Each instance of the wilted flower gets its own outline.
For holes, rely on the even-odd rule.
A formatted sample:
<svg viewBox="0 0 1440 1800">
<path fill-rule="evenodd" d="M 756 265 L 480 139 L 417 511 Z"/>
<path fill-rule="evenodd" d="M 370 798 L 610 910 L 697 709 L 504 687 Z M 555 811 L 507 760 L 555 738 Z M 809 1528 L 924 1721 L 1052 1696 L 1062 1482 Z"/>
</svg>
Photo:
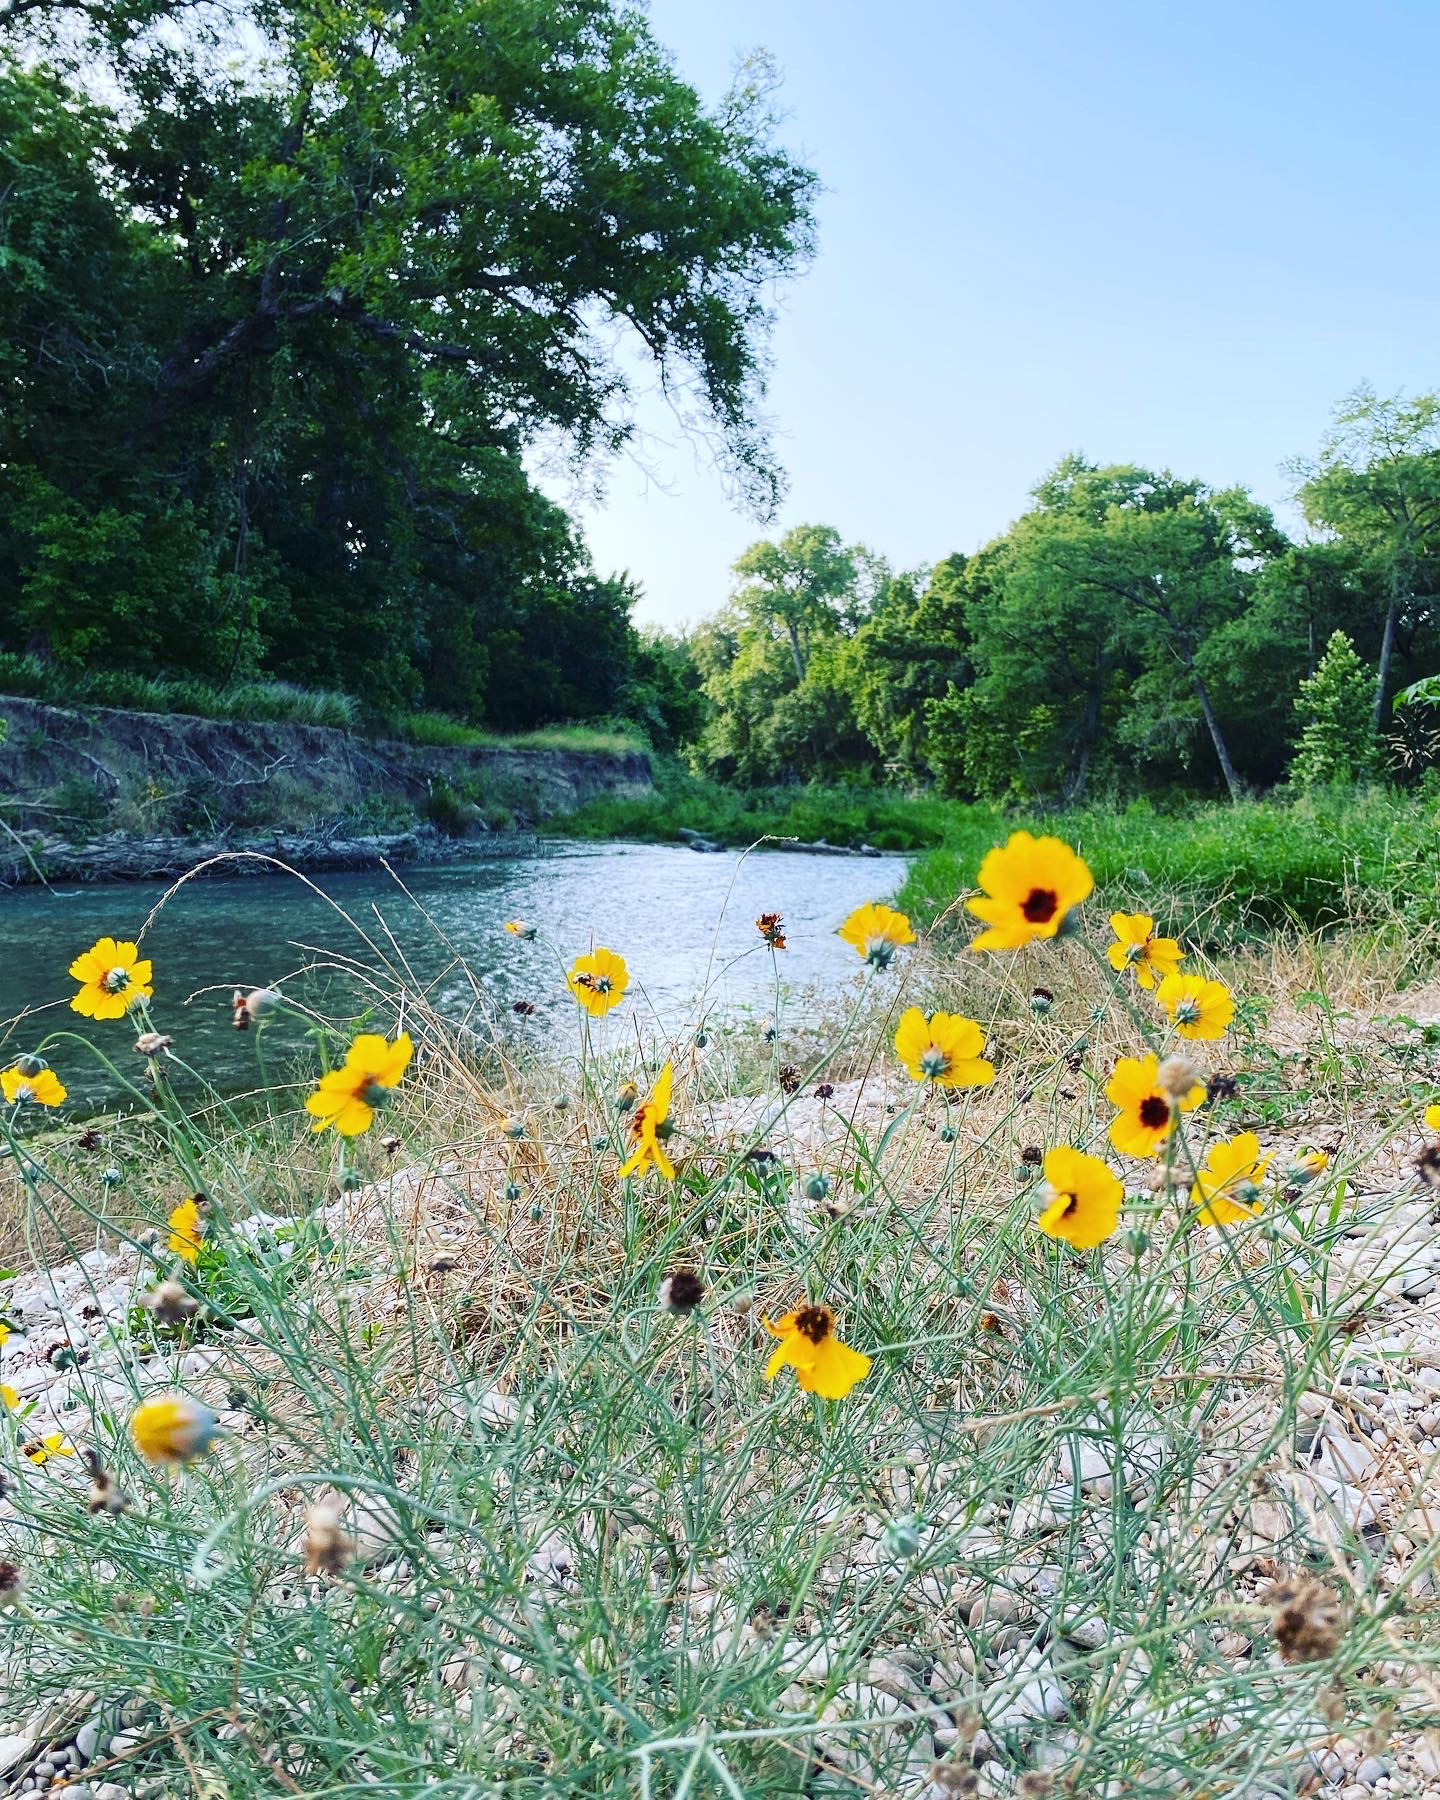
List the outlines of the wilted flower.
<svg viewBox="0 0 1440 1800">
<path fill-rule="evenodd" d="M 985 1047 L 984 1032 L 975 1020 L 939 1011 L 927 1018 L 918 1007 L 911 1007 L 900 1018 L 894 1040 L 897 1053 L 914 1080 L 932 1082 L 944 1088 L 987 1086 L 994 1080 L 994 1065 L 980 1056 Z"/>
<path fill-rule="evenodd" d="M 1123 1193 L 1122 1184 L 1101 1159 L 1064 1144 L 1051 1149 L 1043 1160 L 1045 1184 L 1041 1191 L 1043 1207 L 1036 1221 L 1040 1229 L 1052 1237 L 1063 1238 L 1077 1249 L 1089 1249 L 1108 1239 L 1117 1228 Z"/>
<path fill-rule="evenodd" d="M 783 1093 L 787 1095 L 792 1095 L 797 1092 L 800 1085 L 801 1077 L 799 1069 L 792 1064 L 785 1064 L 780 1067 L 777 1074 L 777 1081 Z"/>
<path fill-rule="evenodd" d="M 130 1503 L 128 1499 L 105 1469 L 97 1453 L 91 1449 L 82 1452 L 82 1459 L 90 1472 L 91 1482 L 88 1498 L 88 1509 L 91 1514 L 105 1513 L 116 1517 L 127 1510 Z"/>
<path fill-rule="evenodd" d="M 537 1009 L 535 1003 L 527 999 L 521 998 L 512 1003 L 512 1012 L 516 1015 L 523 1018 L 533 1016 Z"/>
<path fill-rule="evenodd" d="M 1013 832 L 1005 846 L 991 849 L 982 861 L 977 878 L 983 897 L 967 900 L 966 907 L 988 927 L 969 944 L 972 951 L 1017 949 L 1036 939 L 1053 939 L 1061 929 L 1071 909 L 1085 900 L 1093 890 L 1094 878 L 1083 860 L 1067 845 L 1053 836 L 1034 837 L 1026 831 Z"/>
<path fill-rule="evenodd" d="M 631 1154 L 618 1171 L 621 1177 L 643 1173 L 650 1164 L 666 1179 L 675 1180 L 676 1171 L 663 1146 L 671 1101 L 673 1073 L 671 1062 L 667 1061 L 660 1072 L 649 1097 L 635 1109 L 628 1126 Z"/>
<path fill-rule="evenodd" d="M 1271 1159 L 1269 1155 L 1261 1156 L 1258 1137 L 1251 1131 L 1211 1145 L 1191 1191 L 1191 1203 L 1197 1207 L 1196 1223 L 1205 1227 L 1217 1227 L 1257 1217 L 1259 1213 L 1260 1184 Z"/>
<path fill-rule="evenodd" d="M 158 1395 L 141 1403 L 131 1418 L 131 1434 L 138 1450 L 148 1461 L 161 1466 L 178 1466 L 196 1459 L 207 1452 L 219 1430 L 218 1416 L 208 1408 L 186 1395 L 172 1392 Z"/>
<path fill-rule="evenodd" d="M 0 1560 L 0 1611 L 12 1610 L 20 1604 L 23 1599 L 25 1586 L 23 1574 L 17 1564 L 7 1560 Z"/>
<path fill-rule="evenodd" d="M 768 946 L 776 950 L 786 949 L 786 941 L 783 931 L 783 916 L 777 912 L 766 912 L 758 916 L 754 924 Z"/>
<path fill-rule="evenodd" d="M 780 1340 L 767 1363 L 765 1378 L 770 1381 L 786 1365 L 795 1369 L 801 1389 L 828 1399 L 843 1399 L 871 1368 L 871 1358 L 842 1343 L 834 1334 L 834 1316 L 830 1308 L 822 1304 L 805 1304 L 772 1323 L 764 1319 L 765 1330 Z"/>
<path fill-rule="evenodd" d="M 1224 1035 L 1234 1017 L 1234 1001 L 1228 990 L 1222 983 L 1195 975 L 1170 974 L 1161 981 L 1156 991 L 1156 999 L 1169 1015 L 1174 1029 L 1179 1036 L 1193 1040 L 1214 1040 Z"/>
<path fill-rule="evenodd" d="M 167 1280 L 159 1284 L 143 1296 L 140 1303 L 153 1313 L 158 1322 L 170 1326 L 178 1326 L 193 1318 L 199 1309 L 200 1302 L 186 1290 L 179 1281 Z"/>
<path fill-rule="evenodd" d="M 908 917 L 883 904 L 868 903 L 854 910 L 839 929 L 838 935 L 869 963 L 882 969 L 888 966 L 898 948 L 913 944 L 916 939 Z"/>
<path fill-rule="evenodd" d="M 381 1147 L 388 1157 L 393 1157 L 402 1146 L 402 1140 L 398 1135 L 388 1134 L 379 1140 Z"/>
<path fill-rule="evenodd" d="M 373 1121 L 376 1108 L 384 1103 L 400 1081 L 413 1056 L 413 1045 L 409 1033 L 401 1033 L 392 1044 L 379 1034 L 360 1034 L 351 1043 L 344 1066 L 321 1077 L 316 1090 L 306 1101 L 306 1109 L 317 1119 L 311 1130 L 317 1132 L 333 1126 L 343 1137 L 355 1136 L 367 1130 Z"/>
<path fill-rule="evenodd" d="M 1211 1104 L 1234 1099 L 1239 1091 L 1239 1084 L 1235 1075 L 1225 1071 L 1216 1071 L 1209 1076 L 1206 1083 L 1206 1099 Z"/>
<path fill-rule="evenodd" d="M 505 1136 L 512 1141 L 518 1141 L 524 1137 L 526 1132 L 526 1125 L 523 1119 L 515 1116 L 509 1116 L 503 1123 L 502 1129 Z"/>
<path fill-rule="evenodd" d="M 1160 1086 L 1158 1059 L 1152 1054 L 1142 1059 L 1121 1058 L 1104 1090 L 1107 1097 L 1119 1110 L 1108 1131 L 1112 1145 L 1122 1154 L 1137 1157 L 1151 1157 L 1168 1136 L 1176 1110 L 1187 1112 L 1200 1104 L 1205 1090 L 1197 1084 L 1177 1099 Z"/>
<path fill-rule="evenodd" d="M 1188 1058 L 1180 1055 L 1173 1055 L 1160 1062 L 1156 1074 L 1157 1085 L 1175 1102 L 1189 1100 L 1198 1086 L 1203 1086 L 1201 1073 Z"/>
<path fill-rule="evenodd" d="M 73 961 L 67 972 L 82 985 L 70 1002 L 71 1008 L 81 1015 L 99 1020 L 122 1018 L 130 1007 L 153 994 L 151 961 L 139 959 L 138 945 L 104 936 Z"/>
<path fill-rule="evenodd" d="M 505 922 L 504 930 L 521 940 L 526 942 L 534 940 L 537 934 L 537 927 L 530 923 L 519 919 L 512 919 Z"/>
<path fill-rule="evenodd" d="M 1294 1576 L 1277 1582 L 1261 1597 L 1272 1610 L 1272 1630 L 1283 1661 L 1290 1663 L 1323 1661 L 1340 1647 L 1340 1608 L 1337 1596 L 1326 1586 L 1302 1576 Z"/>
<path fill-rule="evenodd" d="M 814 1089 L 814 1097 L 823 1102 L 830 1100 L 834 1094 L 834 1085 L 828 1082 L 822 1082 Z"/>
<path fill-rule="evenodd" d="M 167 1248 L 186 1262 L 193 1264 L 197 1261 L 204 1230 L 203 1216 L 207 1203 L 202 1195 L 195 1195 L 183 1201 L 172 1210 L 167 1221 L 169 1232 Z"/>
<path fill-rule="evenodd" d="M 1183 959 L 1183 953 L 1177 939 L 1154 936 L 1154 919 L 1147 915 L 1117 913 L 1109 917 L 1117 940 L 1109 946 L 1107 954 L 1112 967 L 1118 972 L 1133 970 L 1139 985 L 1146 989 L 1154 988 L 1157 978 L 1174 973 Z"/>
<path fill-rule="evenodd" d="M 577 957 L 567 977 L 567 986 L 576 1000 L 591 1017 L 602 1017 L 623 1001 L 629 981 L 628 970 L 623 958 L 605 947 L 598 947 L 590 952 Z"/>
<path fill-rule="evenodd" d="M 67 1098 L 67 1091 L 54 1072 L 34 1058 L 23 1058 L 11 1067 L 0 1072 L 0 1090 L 9 1104 L 35 1104 L 48 1107 L 58 1106 Z"/>
<path fill-rule="evenodd" d="M 302 1543 L 306 1575 L 337 1577 L 355 1554 L 355 1541 L 343 1528 L 343 1512 L 334 1501 L 321 1500 L 306 1507 L 304 1517 L 305 1528 Z"/>
<path fill-rule="evenodd" d="M 666 1275 L 661 1282 L 657 1291 L 657 1298 L 661 1306 L 673 1313 L 684 1315 L 693 1311 L 704 1301 L 705 1287 L 703 1280 L 696 1270 L 687 1266 L 677 1268 Z"/>
<path fill-rule="evenodd" d="M 173 1037 L 159 1032 L 147 1031 L 138 1037 L 134 1046 L 135 1051 L 142 1056 L 154 1058 L 173 1046 L 174 1041 Z"/>
<path fill-rule="evenodd" d="M 1054 998 L 1053 992 L 1044 986 L 1036 986 L 1032 991 L 1029 1002 L 1032 1012 L 1039 1016 L 1044 1016 L 1048 1014 L 1053 1006 Z"/>
</svg>

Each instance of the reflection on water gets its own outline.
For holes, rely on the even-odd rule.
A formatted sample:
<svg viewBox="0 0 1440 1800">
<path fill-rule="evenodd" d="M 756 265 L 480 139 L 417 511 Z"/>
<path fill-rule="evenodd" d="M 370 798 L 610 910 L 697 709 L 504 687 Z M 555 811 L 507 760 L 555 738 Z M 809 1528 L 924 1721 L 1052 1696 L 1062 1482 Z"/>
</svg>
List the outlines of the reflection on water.
<svg viewBox="0 0 1440 1800">
<path fill-rule="evenodd" d="M 860 902 L 891 897 L 905 876 L 904 859 L 835 857 L 774 852 L 699 854 L 684 848 L 620 845 L 562 846 L 535 855 L 404 872 L 408 895 L 382 872 L 328 875 L 319 880 L 327 899 L 291 877 L 198 880 L 187 885 L 161 910 L 143 941 L 155 967 L 154 1023 L 177 1038 L 177 1053 L 230 1092 L 255 1081 L 253 1036 L 232 1030 L 229 1000 L 233 987 L 276 986 L 324 1012 L 353 1013 L 364 984 L 333 966 L 342 957 L 383 978 L 380 955 L 405 969 L 443 1011 L 511 1029 L 515 1001 L 574 1014 L 557 963 L 601 942 L 625 955 L 635 984 L 622 1015 L 672 1029 L 695 1019 L 702 989 L 709 1017 L 747 1006 L 770 1010 L 771 960 L 752 923 L 763 910 L 783 912 L 788 948 L 778 959 L 789 987 L 835 987 L 857 970 L 855 954 L 834 937 L 835 927 Z M 93 1025 L 68 1010 L 70 959 L 100 936 L 133 937 L 166 888 L 147 882 L 50 894 L 36 888 L 0 895 L 0 1020 L 28 1009 L 45 1009 L 6 1033 L 0 1055 L 6 1062 L 52 1030 L 79 1031 L 134 1074 L 133 1035 L 125 1024 Z M 48 1051 L 80 1109 L 114 1094 L 113 1077 L 71 1042 Z M 527 919 L 552 943 L 520 943 L 502 930 L 512 916 Z M 287 1024 L 267 1037 L 267 1054 L 304 1043 L 300 1029 Z"/>
</svg>

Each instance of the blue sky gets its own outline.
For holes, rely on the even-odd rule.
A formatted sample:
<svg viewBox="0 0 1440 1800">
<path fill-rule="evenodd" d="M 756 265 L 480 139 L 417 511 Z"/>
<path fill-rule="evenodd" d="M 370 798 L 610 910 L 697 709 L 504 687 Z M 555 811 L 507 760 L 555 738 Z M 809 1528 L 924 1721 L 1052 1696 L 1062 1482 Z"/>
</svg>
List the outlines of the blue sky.
<svg viewBox="0 0 1440 1800">
<path fill-rule="evenodd" d="M 891 0 L 651 0 L 653 26 L 686 77 L 712 98 L 724 90 L 738 52 L 763 45 L 784 68 L 785 139 L 823 178 L 818 261 L 784 293 L 768 407 L 791 488 L 775 526 L 824 521 L 907 567 L 978 547 L 1023 509 L 1028 486 L 1065 451 L 1161 465 L 1220 484 L 1238 481 L 1278 506 L 1287 494 L 1282 459 L 1315 448 L 1336 399 L 1363 378 L 1388 391 L 1440 383 L 1440 234 L 1435 217 L 1434 70 L 1440 66 L 1440 0 L 1265 0 L 1181 5 L 1172 0 Z M 600 569 L 628 568 L 645 588 L 638 618 L 672 625 L 710 613 L 727 596 L 730 561 L 764 529 L 733 507 L 716 475 L 656 402 L 641 409 L 648 473 L 624 459 L 609 469 L 604 502 L 579 509 Z"/>
</svg>

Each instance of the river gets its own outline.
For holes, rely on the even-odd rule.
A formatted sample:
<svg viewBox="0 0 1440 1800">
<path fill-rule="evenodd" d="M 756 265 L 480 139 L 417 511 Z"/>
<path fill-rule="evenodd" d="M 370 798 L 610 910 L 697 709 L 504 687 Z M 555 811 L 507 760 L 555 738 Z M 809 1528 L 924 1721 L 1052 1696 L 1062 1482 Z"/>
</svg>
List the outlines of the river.
<svg viewBox="0 0 1440 1800">
<path fill-rule="evenodd" d="M 405 967 L 442 1012 L 472 1021 L 478 1031 L 541 1031 L 550 1015 L 575 1016 L 558 963 L 601 943 L 626 957 L 634 984 L 625 1006 L 610 1018 L 636 1020 L 643 1031 L 674 1030 L 705 1016 L 770 1011 L 775 977 L 753 921 L 760 912 L 782 912 L 789 947 L 777 957 L 782 978 L 791 989 L 836 989 L 859 968 L 854 952 L 833 934 L 855 905 L 892 896 L 905 877 L 905 859 L 771 852 L 700 854 L 682 847 L 556 843 L 522 857 L 471 861 L 401 872 L 405 890 L 382 871 L 326 875 L 312 887 L 291 876 L 200 879 L 184 885 L 161 908 L 145 932 L 142 951 L 154 960 L 154 1025 L 176 1038 L 176 1052 L 222 1091 L 235 1092 L 256 1082 L 254 1035 L 232 1029 L 230 999 L 234 987 L 273 986 L 328 1017 L 353 1016 L 368 973 L 379 972 L 381 955 Z M 28 1050 L 51 1031 L 78 1032 L 131 1073 L 139 1073 L 126 1024 L 92 1024 L 69 1011 L 68 962 L 102 935 L 135 938 L 171 884 L 136 883 L 47 892 L 35 887 L 0 894 L 0 1021 L 31 1014 L 0 1037 L 0 1063 Z M 67 1085 L 76 1115 L 115 1099 L 116 1080 L 80 1043 L 60 1040 L 44 1052 Z M 288 1020 L 266 1030 L 267 1055 L 277 1059 L 304 1048 L 303 1027 Z M 537 926 L 538 940 L 520 943 L 503 929 L 512 916 Z M 518 1000 L 537 1009 L 523 1022 L 512 1010 Z M 336 969 L 337 958 L 353 960 L 354 971 Z"/>
</svg>

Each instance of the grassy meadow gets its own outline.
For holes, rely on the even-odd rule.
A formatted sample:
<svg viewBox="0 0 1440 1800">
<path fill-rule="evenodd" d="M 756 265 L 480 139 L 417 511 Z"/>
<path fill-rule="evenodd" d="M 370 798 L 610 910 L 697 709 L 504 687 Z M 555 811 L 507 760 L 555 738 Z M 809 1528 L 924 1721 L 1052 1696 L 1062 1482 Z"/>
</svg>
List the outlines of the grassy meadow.
<svg viewBox="0 0 1440 1800">
<path fill-rule="evenodd" d="M 132 1089 L 124 1115 L 77 1124 L 41 1101 L 33 1052 L 61 1079 L 80 1047 L 62 1023 L 76 984 L 102 1006 L 127 946 L 65 975 L 88 946 L 45 941 L 60 1009 L 7 1027 L 3 1057 L 36 1096 L 5 1107 L 0 1192 L 6 1250 L 0 1648 L 0 1780 L 69 1781 L 76 1795 L 835 1796 L 1292 1796 L 1379 1766 L 1393 1794 L 1426 1795 L 1440 1779 L 1439 1333 L 1432 1216 L 1440 1183 L 1440 989 L 1432 811 L 1375 797 L 1313 808 L 1080 813 L 1063 826 L 1097 880 L 1083 901 L 1047 870 L 986 888 L 1017 948 L 971 950 L 980 859 L 1011 827 L 982 810 L 914 808 L 937 832 L 900 898 L 917 933 L 881 916 L 858 921 L 853 981 L 826 998 L 786 991 L 783 946 L 766 959 L 767 1020 L 649 1042 L 634 1024 L 654 920 L 637 920 L 621 973 L 557 943 L 554 978 L 576 997 L 572 1030 L 474 1015 L 441 1017 L 378 941 L 356 1018 L 317 1015 L 302 982 L 237 1005 L 256 1050 L 254 1092 L 180 1109 L 167 1082 L 170 1013 L 163 970 L 129 959 L 110 1053 Z M 1171 1097 L 1141 1154 L 1109 1093 L 1120 1059 L 1153 1057 L 1150 1087 Z M 278 1005 L 314 1026 L 313 1060 L 276 1067 L 264 1039 Z M 803 796 L 734 817 L 822 836 Z M 1170 933 L 1201 986 L 1159 999 Z M 1113 968 L 1111 911 L 1155 921 Z M 1051 879 L 1064 935 L 1033 935 Z M 846 1388 L 836 1340 L 870 1361 Z"/>
</svg>

